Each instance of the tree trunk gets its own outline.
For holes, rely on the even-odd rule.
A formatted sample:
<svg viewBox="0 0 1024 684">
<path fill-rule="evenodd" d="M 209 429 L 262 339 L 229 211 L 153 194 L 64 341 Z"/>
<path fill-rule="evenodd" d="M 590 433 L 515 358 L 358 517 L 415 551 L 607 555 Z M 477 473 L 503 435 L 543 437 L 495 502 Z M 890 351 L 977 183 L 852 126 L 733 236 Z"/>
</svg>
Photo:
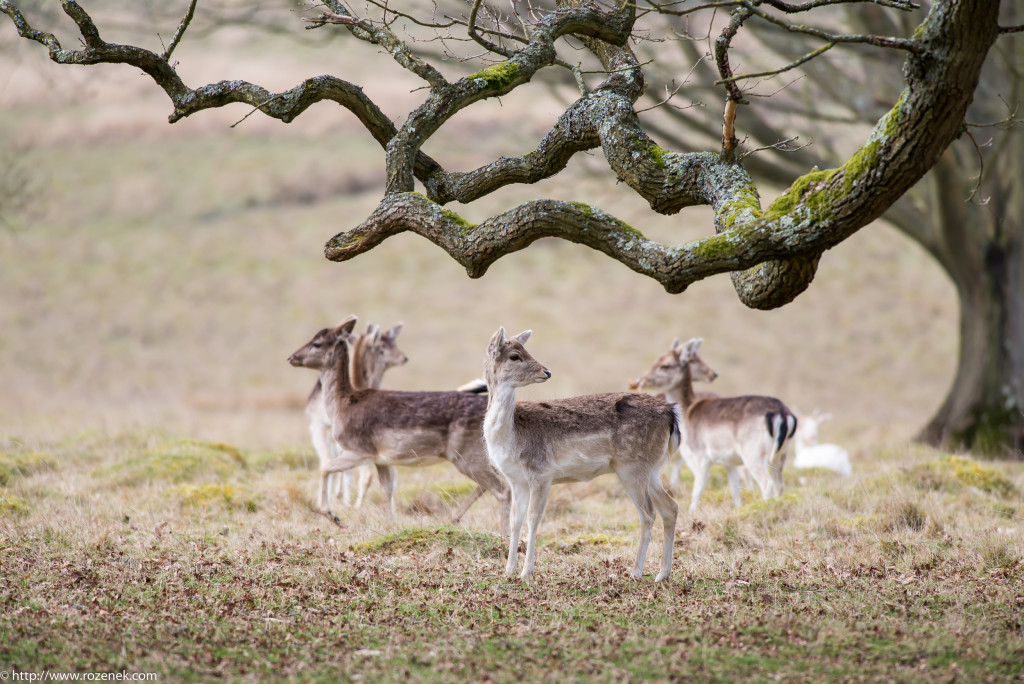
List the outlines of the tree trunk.
<svg viewBox="0 0 1024 684">
<path fill-rule="evenodd" d="M 1024 374 L 1024 304 L 1024 252 L 1018 239 L 1004 245 L 994 241 L 980 246 L 984 254 L 984 266 L 969 282 L 957 282 L 960 302 L 960 347 L 957 371 L 953 385 L 944 403 L 918 437 L 920 441 L 936 446 L 968 448 L 988 455 L 1024 459 L 1024 394 L 1021 387 Z"/>
</svg>

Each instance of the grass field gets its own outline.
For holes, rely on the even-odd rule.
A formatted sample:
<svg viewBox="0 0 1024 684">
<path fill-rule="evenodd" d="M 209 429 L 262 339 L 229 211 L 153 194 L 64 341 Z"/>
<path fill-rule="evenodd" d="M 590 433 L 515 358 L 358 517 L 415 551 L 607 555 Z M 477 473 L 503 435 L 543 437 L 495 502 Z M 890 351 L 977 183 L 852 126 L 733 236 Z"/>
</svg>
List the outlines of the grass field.
<svg viewBox="0 0 1024 684">
<path fill-rule="evenodd" d="M 554 489 L 541 535 L 536 575 L 527 583 L 502 578 L 504 547 L 495 533 L 498 509 L 492 498 L 480 500 L 460 527 L 447 525 L 453 498 L 469 490 L 448 469 L 402 470 L 398 520 L 387 522 L 377 493 L 339 529 L 313 509 L 311 457 L 306 451 L 252 450 L 137 431 L 116 436 L 80 435 L 50 445 L 3 443 L 4 493 L 0 503 L 0 665 L 21 670 L 158 672 L 170 680 L 201 681 L 214 677 L 374 681 L 475 681 L 735 679 L 752 680 L 1018 681 L 1024 674 L 1024 568 L 1021 541 L 1023 466 L 993 465 L 910 447 L 882 453 L 851 480 L 814 470 L 791 476 L 783 498 L 733 508 L 720 479 L 694 518 L 681 514 L 673 578 L 667 586 L 655 585 L 656 550 L 641 581 L 629 578 L 638 530 L 635 512 L 612 477 Z"/>
<path fill-rule="evenodd" d="M 584 247 L 547 241 L 498 262 L 484 278 L 472 282 L 452 260 L 421 238 L 401 235 L 351 263 L 331 264 L 321 257 L 324 242 L 374 209 L 384 169 L 380 152 L 345 114 L 319 106 L 289 126 L 246 116 L 244 107 L 207 113 L 168 127 L 166 101 L 130 68 L 57 68 L 30 45 L 0 49 L 0 153 L 27 171 L 29 202 L 4 208 L 0 239 L 0 666 L 0 671 L 156 671 L 165 680 L 546 680 L 1010 681 L 1024 679 L 1024 466 L 935 452 L 909 444 L 950 386 L 957 347 L 955 292 L 926 254 L 884 225 L 873 225 L 825 255 L 815 284 L 793 304 L 773 313 L 745 310 L 723 275 L 675 296 Z M 695 517 L 680 515 L 673 581 L 656 587 L 657 531 L 644 580 L 628 579 L 638 531 L 637 515 L 612 478 L 555 488 L 541 532 L 536 574 L 529 583 L 503 579 L 496 503 L 484 497 L 459 526 L 448 525 L 452 506 L 469 488 L 449 467 L 399 471 L 399 519 L 387 521 L 377 494 L 338 528 L 315 511 L 316 464 L 302 410 L 315 376 L 284 361 L 316 331 L 351 313 L 380 324 L 406 323 L 399 343 L 411 360 L 385 377 L 386 388 L 447 389 L 479 375 L 484 348 L 494 329 L 534 329 L 530 351 L 554 373 L 550 382 L 521 394 L 529 399 L 623 389 L 678 337 L 704 336 L 702 355 L 719 373 L 715 392 L 777 395 L 799 412 L 819 408 L 835 415 L 821 437 L 851 450 L 854 477 L 788 470 L 786 496 L 733 509 L 719 472 Z M 349 42 L 324 51 L 271 38 L 252 46 L 230 30 L 195 52 L 186 41 L 176 54 L 190 83 L 243 77 L 280 88 L 313 74 L 361 65 Z M 591 201 L 666 243 L 710 232 L 706 210 L 656 218 L 587 157 L 557 181 L 516 189 L 459 212 L 474 221 L 533 196 Z M 511 96 L 459 124 L 429 152 L 456 169 L 531 149 L 557 109 Z M 390 73 L 367 86 L 397 118 L 421 95 L 403 75 Z M 10 26 L 0 21 L 0 42 L 14 41 Z"/>
</svg>

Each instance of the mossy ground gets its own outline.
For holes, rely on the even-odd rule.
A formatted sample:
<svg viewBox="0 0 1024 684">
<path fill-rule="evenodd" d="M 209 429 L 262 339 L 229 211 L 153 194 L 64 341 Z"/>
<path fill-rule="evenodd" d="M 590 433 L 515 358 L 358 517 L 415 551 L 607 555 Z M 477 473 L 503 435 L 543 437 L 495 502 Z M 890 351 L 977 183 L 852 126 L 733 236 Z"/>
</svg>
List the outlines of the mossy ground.
<svg viewBox="0 0 1024 684">
<path fill-rule="evenodd" d="M 696 516 L 680 513 L 673 578 L 663 586 L 652 582 L 660 554 L 660 525 L 656 523 L 645 578 L 629 579 L 639 528 L 635 511 L 613 476 L 553 489 L 540 535 L 535 576 L 528 582 L 503 577 L 507 547 L 495 532 L 498 510 L 489 496 L 475 504 L 463 525 L 446 525 L 447 510 L 425 514 L 407 506 L 421 491 L 457 489 L 450 466 L 400 470 L 399 516 L 390 522 L 373 500 L 358 510 L 340 507 L 340 528 L 315 511 L 316 470 L 285 457 L 233 467 L 224 481 L 167 482 L 117 479 L 114 463 L 169 448 L 231 454 L 230 448 L 142 433 L 88 436 L 23 447 L 50 455 L 63 466 L 16 477 L 0 495 L 0 661 L 18 670 L 157 672 L 166 682 L 229 679 L 335 680 L 342 671 L 366 681 L 547 680 L 554 674 L 566 680 L 785 680 L 1012 681 L 1024 675 L 1024 633 L 1019 602 L 1024 575 L 1024 543 L 1016 493 L 1024 482 L 1024 466 L 955 457 L 917 448 L 878 449 L 859 461 L 853 478 L 787 471 L 787 495 L 734 508 L 728 497 L 704 499 Z M 726 486 L 720 468 L 706 494 L 719 494 Z M 938 487 L 931 479 L 933 469 L 949 477 Z M 686 481 L 676 495 L 687 499 Z"/>
</svg>

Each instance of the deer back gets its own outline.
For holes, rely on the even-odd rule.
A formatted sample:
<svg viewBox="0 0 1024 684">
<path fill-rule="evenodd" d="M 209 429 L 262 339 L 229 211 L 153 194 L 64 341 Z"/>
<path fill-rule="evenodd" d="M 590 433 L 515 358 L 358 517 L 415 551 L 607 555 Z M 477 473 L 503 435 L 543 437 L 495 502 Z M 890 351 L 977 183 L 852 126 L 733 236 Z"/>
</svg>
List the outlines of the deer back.
<svg viewBox="0 0 1024 684">
<path fill-rule="evenodd" d="M 529 470 L 542 471 L 554 466 L 572 472 L 569 461 L 578 462 L 578 467 L 584 470 L 602 461 L 606 472 L 616 463 L 663 458 L 679 444 L 676 410 L 661 397 L 630 393 L 612 393 L 576 397 L 540 402 L 519 402 L 516 406 L 513 427 L 514 441 L 520 462 Z M 573 479 L 571 472 L 566 476 Z"/>
</svg>

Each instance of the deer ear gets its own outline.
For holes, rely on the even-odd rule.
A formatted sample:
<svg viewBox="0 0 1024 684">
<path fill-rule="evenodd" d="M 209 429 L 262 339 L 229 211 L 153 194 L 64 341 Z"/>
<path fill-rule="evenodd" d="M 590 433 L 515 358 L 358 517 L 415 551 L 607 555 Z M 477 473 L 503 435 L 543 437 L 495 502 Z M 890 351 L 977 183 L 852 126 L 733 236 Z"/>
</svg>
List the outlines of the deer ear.
<svg viewBox="0 0 1024 684">
<path fill-rule="evenodd" d="M 703 340 L 702 338 L 693 338 L 686 343 L 684 351 L 690 359 L 698 351 L 702 344 Z"/>
<path fill-rule="evenodd" d="M 684 351 L 684 345 L 678 337 L 673 340 L 670 350 L 674 355 L 678 357 Z"/>
<path fill-rule="evenodd" d="M 393 342 L 401 332 L 403 328 L 404 323 L 398 323 L 384 334 L 384 337 Z"/>
<path fill-rule="evenodd" d="M 532 335 L 532 330 L 527 330 L 514 337 L 520 344 L 525 346 L 525 344 L 529 339 Z"/>
<path fill-rule="evenodd" d="M 351 315 L 336 327 L 335 331 L 337 335 L 348 335 L 352 332 L 358 319 L 355 315 Z"/>
<path fill-rule="evenodd" d="M 368 329 L 367 335 L 370 337 L 371 343 L 376 345 L 380 342 L 381 334 L 381 328 L 377 325 L 371 325 Z"/>
<path fill-rule="evenodd" d="M 496 356 L 505 342 L 505 331 L 503 327 L 501 327 L 493 334 L 488 346 L 488 352 L 492 357 Z"/>
</svg>

